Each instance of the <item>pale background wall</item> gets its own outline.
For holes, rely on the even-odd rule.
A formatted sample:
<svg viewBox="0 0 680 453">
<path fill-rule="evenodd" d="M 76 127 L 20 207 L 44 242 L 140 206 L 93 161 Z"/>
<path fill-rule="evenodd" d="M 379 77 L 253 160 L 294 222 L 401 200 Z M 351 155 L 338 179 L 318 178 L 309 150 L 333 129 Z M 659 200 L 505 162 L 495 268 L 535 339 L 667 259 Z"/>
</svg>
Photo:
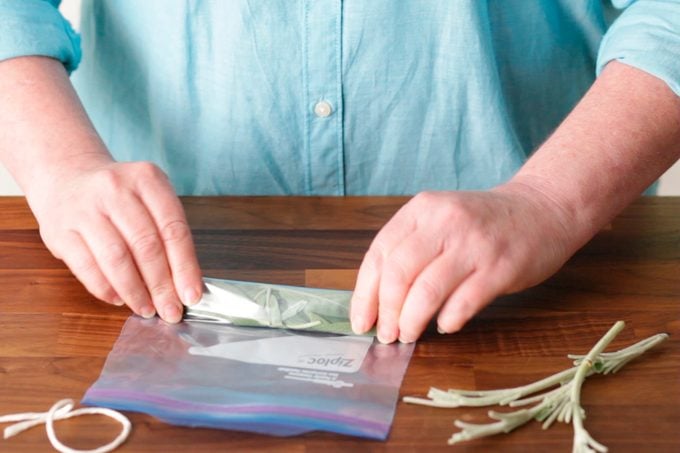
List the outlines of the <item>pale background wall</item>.
<svg viewBox="0 0 680 453">
<path fill-rule="evenodd" d="M 661 178 L 658 195 L 680 195 L 680 160 Z M 22 193 L 2 165 L 0 165 L 0 195 L 17 195 Z M 60 8 L 66 17 L 70 19 L 72 23 L 77 28 L 79 21 L 80 0 L 63 0 Z"/>
</svg>

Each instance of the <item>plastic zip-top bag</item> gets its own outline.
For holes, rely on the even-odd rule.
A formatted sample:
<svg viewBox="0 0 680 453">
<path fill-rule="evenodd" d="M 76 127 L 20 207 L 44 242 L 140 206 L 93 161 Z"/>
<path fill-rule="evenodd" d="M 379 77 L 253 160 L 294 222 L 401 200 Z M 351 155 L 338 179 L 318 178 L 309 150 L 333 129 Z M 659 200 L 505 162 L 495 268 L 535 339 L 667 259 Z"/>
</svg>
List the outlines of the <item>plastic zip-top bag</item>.
<svg viewBox="0 0 680 453">
<path fill-rule="evenodd" d="M 385 440 L 391 425 L 401 382 L 413 350 L 414 344 L 382 345 L 372 337 L 276 328 L 246 327 L 232 324 L 227 320 L 207 322 L 185 322 L 172 326 L 156 318 L 148 321 L 133 315 L 126 323 L 106 362 L 100 377 L 84 396 L 83 404 L 147 413 L 171 424 L 232 429 L 284 436 L 319 430 Z M 281 319 L 290 319 L 294 325 L 309 324 L 330 326 L 348 323 L 347 312 L 335 319 L 325 311 L 319 324 L 307 318 L 314 310 L 289 309 L 301 300 L 285 300 L 285 295 L 278 294 L 276 313 L 289 312 Z M 249 304 L 247 296 L 236 311 L 240 320 L 246 311 L 263 321 L 271 307 L 262 311 Z M 329 291 L 307 288 L 285 287 L 297 294 Z M 212 304 L 219 310 L 221 302 L 213 295 Z M 349 291 L 332 291 L 344 294 L 348 310 Z M 247 283 L 247 285 L 279 286 Z M 340 313 L 337 305 L 332 313 Z"/>
</svg>

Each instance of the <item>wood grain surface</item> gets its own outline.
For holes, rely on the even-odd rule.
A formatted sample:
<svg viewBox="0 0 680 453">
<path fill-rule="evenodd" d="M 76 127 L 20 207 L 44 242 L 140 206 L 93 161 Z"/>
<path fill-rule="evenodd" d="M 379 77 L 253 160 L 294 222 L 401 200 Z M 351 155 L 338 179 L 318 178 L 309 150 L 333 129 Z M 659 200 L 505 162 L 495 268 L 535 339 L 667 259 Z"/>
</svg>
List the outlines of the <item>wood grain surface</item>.
<svg viewBox="0 0 680 453">
<path fill-rule="evenodd" d="M 571 366 L 566 354 L 586 352 L 617 319 L 628 324 L 609 349 L 624 347 L 655 332 L 669 332 L 670 339 L 612 376 L 592 376 L 584 385 L 582 400 L 587 413 L 586 429 L 613 452 L 680 451 L 680 198 L 648 198 L 637 201 L 576 255 L 558 274 L 536 288 L 498 299 L 457 334 L 444 336 L 430 329 L 418 343 L 401 390 L 402 395 L 424 395 L 430 386 L 484 389 L 521 385 Z M 35 222 L 23 198 L 0 198 L 0 414 L 45 410 L 64 396 L 78 400 L 96 379 L 129 311 L 97 302 L 42 244 Z M 302 197 L 210 198 L 183 198 L 205 276 L 324 287 L 351 289 L 363 255 L 376 231 L 407 200 L 403 198 L 342 198 Z M 377 442 L 319 432 L 285 439 L 246 433 L 170 426 L 143 414 L 130 414 L 134 433 L 119 451 L 437 451 L 571 451 L 572 427 L 560 423 L 543 432 L 537 422 L 504 435 L 448 447 L 445 442 L 455 429 L 452 420 L 485 421 L 486 409 L 464 408 L 447 410 L 407 405 L 399 402 L 389 441 Z M 97 416 L 60 422 L 56 430 L 63 440 L 78 448 L 92 448 L 113 439 L 119 429 L 115 422 Z M 0 441 L 0 451 L 51 451 L 43 428 L 34 428 L 15 438 Z"/>
</svg>

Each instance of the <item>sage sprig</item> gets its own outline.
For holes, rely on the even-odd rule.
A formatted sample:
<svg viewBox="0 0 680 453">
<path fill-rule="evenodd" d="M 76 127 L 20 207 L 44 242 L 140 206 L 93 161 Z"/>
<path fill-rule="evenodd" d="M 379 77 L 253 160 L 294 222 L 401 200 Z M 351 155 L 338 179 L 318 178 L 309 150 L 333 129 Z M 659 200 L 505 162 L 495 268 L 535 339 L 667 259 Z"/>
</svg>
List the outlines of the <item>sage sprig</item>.
<svg viewBox="0 0 680 453">
<path fill-rule="evenodd" d="M 447 443 L 452 444 L 464 441 L 509 432 L 533 419 L 542 422 L 543 429 L 549 428 L 555 421 L 573 424 L 574 432 L 573 452 L 606 452 L 607 448 L 595 440 L 584 427 L 585 411 L 581 405 L 580 398 L 582 385 L 587 377 L 593 374 L 604 374 L 615 373 L 630 361 L 668 338 L 668 334 L 663 333 L 652 336 L 619 351 L 607 353 L 603 351 L 625 326 L 624 321 L 618 321 L 595 345 L 586 355 L 568 355 L 574 362 L 574 366 L 548 377 L 527 385 L 513 388 L 483 391 L 475 391 L 452 389 L 446 391 L 431 387 L 426 398 L 407 396 L 403 398 L 404 402 L 444 408 L 469 407 L 478 407 L 494 405 L 523 406 L 536 403 L 533 407 L 510 412 L 489 411 L 488 415 L 496 422 L 481 424 L 476 424 L 455 420 L 454 425 L 462 430 L 453 434 Z"/>
</svg>

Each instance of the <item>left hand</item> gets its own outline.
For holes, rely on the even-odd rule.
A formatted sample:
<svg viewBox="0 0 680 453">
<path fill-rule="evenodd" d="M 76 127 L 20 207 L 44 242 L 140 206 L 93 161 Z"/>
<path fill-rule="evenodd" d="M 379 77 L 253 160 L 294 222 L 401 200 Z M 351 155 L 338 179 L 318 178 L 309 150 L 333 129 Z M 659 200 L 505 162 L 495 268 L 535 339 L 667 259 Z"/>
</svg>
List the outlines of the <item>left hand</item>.
<svg viewBox="0 0 680 453">
<path fill-rule="evenodd" d="M 365 332 L 377 322 L 378 339 L 383 343 L 416 341 L 436 312 L 439 331 L 449 333 L 457 331 L 474 315 L 499 295 L 518 291 L 537 284 L 555 273 L 583 242 L 577 236 L 576 220 L 562 209 L 559 203 L 539 190 L 523 184 L 507 184 L 487 192 L 422 192 L 403 206 L 375 237 L 361 265 L 351 305 L 352 326 L 356 332 Z"/>
</svg>

